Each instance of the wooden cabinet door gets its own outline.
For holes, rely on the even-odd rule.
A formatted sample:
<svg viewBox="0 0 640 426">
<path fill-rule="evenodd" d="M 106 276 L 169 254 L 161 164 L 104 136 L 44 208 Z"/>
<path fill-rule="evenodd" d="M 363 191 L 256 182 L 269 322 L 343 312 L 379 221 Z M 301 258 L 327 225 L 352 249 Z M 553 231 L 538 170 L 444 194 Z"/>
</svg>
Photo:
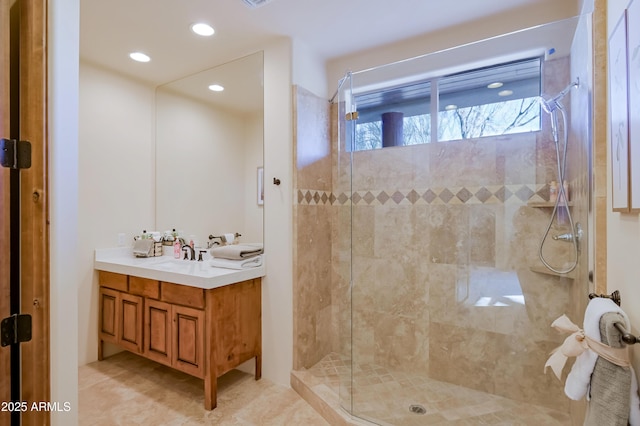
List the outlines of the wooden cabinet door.
<svg viewBox="0 0 640 426">
<path fill-rule="evenodd" d="M 120 293 L 113 290 L 101 287 L 99 293 L 100 323 L 100 331 L 99 336 L 102 341 L 118 344 L 118 335 L 120 315 L 119 316 L 120 297 Z"/>
<path fill-rule="evenodd" d="M 143 345 L 143 323 L 144 319 L 143 302 L 143 297 L 133 295 L 126 293 L 120 293 L 120 305 L 119 309 L 120 319 L 119 338 L 118 342 L 121 347 L 135 353 L 142 353 Z"/>
<path fill-rule="evenodd" d="M 204 334 L 205 320 L 204 311 L 177 305 L 173 305 L 172 308 L 172 337 L 173 341 L 172 354 L 172 366 L 177 369 L 200 378 L 204 377 Z"/>
<path fill-rule="evenodd" d="M 172 305 L 155 300 L 145 299 L 145 329 L 144 348 L 145 356 L 157 362 L 170 366 L 172 362 Z"/>
</svg>

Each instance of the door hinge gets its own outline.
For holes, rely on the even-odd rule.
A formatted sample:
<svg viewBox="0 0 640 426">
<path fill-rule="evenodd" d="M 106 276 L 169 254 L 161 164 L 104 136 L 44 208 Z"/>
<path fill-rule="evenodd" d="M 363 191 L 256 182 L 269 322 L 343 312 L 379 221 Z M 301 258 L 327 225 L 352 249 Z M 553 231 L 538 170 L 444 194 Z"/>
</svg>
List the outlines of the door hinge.
<svg viewBox="0 0 640 426">
<path fill-rule="evenodd" d="M 350 121 L 357 120 L 359 117 L 359 115 L 357 111 L 353 111 L 345 114 L 345 119 L 346 121 Z"/>
<path fill-rule="evenodd" d="M 27 169 L 31 167 L 31 143 L 27 141 L 18 141 L 14 139 L 4 139 L 0 139 L 0 164 L 2 167 L 16 169 Z"/>
<path fill-rule="evenodd" d="M 2 347 L 23 342 L 31 341 L 32 335 L 32 319 L 31 315 L 25 314 L 14 314 L 9 317 L 3 319 L 0 325 L 0 344 Z"/>
</svg>

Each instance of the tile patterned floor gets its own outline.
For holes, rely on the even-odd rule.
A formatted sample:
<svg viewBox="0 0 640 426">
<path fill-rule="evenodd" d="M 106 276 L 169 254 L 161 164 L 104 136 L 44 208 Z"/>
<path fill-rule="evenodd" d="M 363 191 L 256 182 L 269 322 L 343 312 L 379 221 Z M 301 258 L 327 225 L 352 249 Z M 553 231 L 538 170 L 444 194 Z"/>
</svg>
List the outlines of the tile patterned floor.
<svg viewBox="0 0 640 426">
<path fill-rule="evenodd" d="M 381 367 L 372 365 L 362 365 L 354 371 L 354 384 L 355 390 L 353 404 L 354 411 L 361 417 L 383 425 L 413 426 L 432 425 L 529 425 L 534 426 L 571 425 L 570 414 L 562 412 L 442 382 L 406 373 L 393 372 Z M 333 353 L 328 355 L 301 376 L 310 382 L 310 388 L 321 382 L 338 393 L 341 378 L 349 377 L 349 370 L 343 360 L 337 354 Z M 427 411 L 423 414 L 411 413 L 410 408 L 411 404 L 418 404 Z"/>
<path fill-rule="evenodd" d="M 252 375 L 234 370 L 218 379 L 218 407 L 212 411 L 203 410 L 203 381 L 124 351 L 107 359 L 79 367 L 79 425 L 112 426 L 156 425 L 183 426 L 200 425 L 281 426 L 299 425 L 312 426 L 327 426 L 327 422 L 292 389 L 274 384 L 265 379 L 255 381 Z"/>
</svg>

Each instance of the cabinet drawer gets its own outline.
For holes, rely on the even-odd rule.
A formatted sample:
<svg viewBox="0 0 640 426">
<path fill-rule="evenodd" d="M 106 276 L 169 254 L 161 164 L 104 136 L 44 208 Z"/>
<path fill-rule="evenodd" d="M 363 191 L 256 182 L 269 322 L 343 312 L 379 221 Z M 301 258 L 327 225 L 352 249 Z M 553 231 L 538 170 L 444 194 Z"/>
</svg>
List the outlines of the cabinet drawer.
<svg viewBox="0 0 640 426">
<path fill-rule="evenodd" d="M 99 271 L 99 285 L 105 287 L 121 291 L 128 292 L 128 276 L 126 275 L 104 271 Z"/>
<path fill-rule="evenodd" d="M 130 293 L 154 299 L 159 299 L 160 295 L 160 281 L 148 279 L 133 276 L 129 276 L 129 291 Z"/>
<path fill-rule="evenodd" d="M 170 303 L 203 309 L 205 306 L 204 289 L 182 285 L 179 285 L 165 282 L 161 282 L 161 300 Z"/>
</svg>

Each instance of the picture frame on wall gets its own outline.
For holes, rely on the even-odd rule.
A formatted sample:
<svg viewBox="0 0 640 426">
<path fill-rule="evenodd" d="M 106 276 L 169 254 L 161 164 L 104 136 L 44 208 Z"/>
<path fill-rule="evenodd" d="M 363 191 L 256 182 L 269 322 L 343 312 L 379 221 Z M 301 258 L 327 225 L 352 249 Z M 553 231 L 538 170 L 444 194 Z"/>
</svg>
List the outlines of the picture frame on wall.
<svg viewBox="0 0 640 426">
<path fill-rule="evenodd" d="M 616 212 L 626 212 L 630 211 L 629 194 L 629 140 L 628 95 L 627 24 L 627 14 L 625 10 L 615 27 L 608 42 L 609 84 L 610 118 L 610 143 L 612 178 L 612 209 Z"/>
<path fill-rule="evenodd" d="M 626 11 L 627 39 L 628 93 L 629 135 L 629 179 L 630 211 L 635 212 L 640 212 L 640 26 L 636 25 L 630 25 L 631 22 L 640 22 L 640 0 L 633 0 Z"/>
<path fill-rule="evenodd" d="M 257 204 L 260 205 L 264 205 L 264 171 L 263 167 L 258 167 L 257 170 Z"/>
</svg>

